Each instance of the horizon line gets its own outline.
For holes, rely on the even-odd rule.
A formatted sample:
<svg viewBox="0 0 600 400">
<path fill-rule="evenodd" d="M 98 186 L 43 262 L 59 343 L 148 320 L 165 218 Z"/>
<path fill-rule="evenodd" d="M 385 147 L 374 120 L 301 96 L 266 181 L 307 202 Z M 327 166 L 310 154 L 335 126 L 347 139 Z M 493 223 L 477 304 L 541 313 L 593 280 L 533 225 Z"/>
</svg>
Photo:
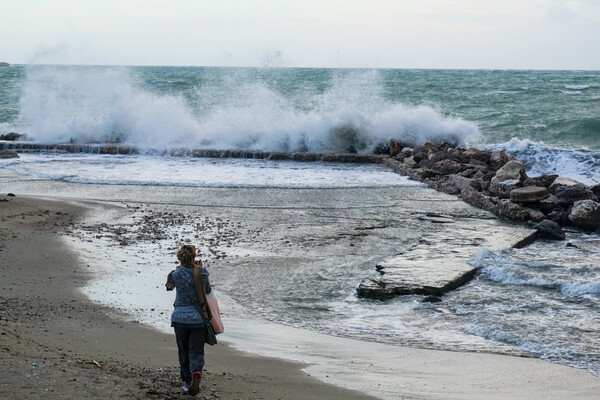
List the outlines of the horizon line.
<svg viewBox="0 0 600 400">
<path fill-rule="evenodd" d="M 574 68 L 575 69 L 561 68 L 501 68 L 483 67 L 479 68 L 475 67 L 366 67 L 356 67 L 308 66 L 269 66 L 247 65 L 200 65 L 152 64 L 92 64 L 94 63 L 85 64 L 40 63 L 16 63 L 14 64 L 6 62 L 10 67 L 17 66 L 54 66 L 77 67 L 155 67 L 188 68 L 237 68 L 260 69 L 328 69 L 332 70 L 336 69 L 357 70 L 428 70 L 451 71 L 537 71 L 542 72 L 565 71 L 580 72 L 578 71 L 593 72 L 600 72 L 600 69 Z"/>
</svg>

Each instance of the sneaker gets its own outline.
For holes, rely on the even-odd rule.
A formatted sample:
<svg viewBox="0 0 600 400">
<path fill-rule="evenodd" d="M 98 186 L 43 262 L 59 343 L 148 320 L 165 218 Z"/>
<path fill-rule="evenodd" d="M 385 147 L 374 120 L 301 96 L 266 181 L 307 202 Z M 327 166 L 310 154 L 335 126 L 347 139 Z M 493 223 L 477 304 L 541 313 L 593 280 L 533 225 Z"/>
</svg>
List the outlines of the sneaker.
<svg viewBox="0 0 600 400">
<path fill-rule="evenodd" d="M 200 389 L 201 375 L 199 372 L 195 372 L 192 376 L 192 381 L 187 393 L 192 396 L 196 396 L 199 393 Z"/>
<path fill-rule="evenodd" d="M 184 386 L 183 384 L 182 388 L 185 393 L 188 393 L 190 385 L 189 383 L 184 383 Z"/>
</svg>

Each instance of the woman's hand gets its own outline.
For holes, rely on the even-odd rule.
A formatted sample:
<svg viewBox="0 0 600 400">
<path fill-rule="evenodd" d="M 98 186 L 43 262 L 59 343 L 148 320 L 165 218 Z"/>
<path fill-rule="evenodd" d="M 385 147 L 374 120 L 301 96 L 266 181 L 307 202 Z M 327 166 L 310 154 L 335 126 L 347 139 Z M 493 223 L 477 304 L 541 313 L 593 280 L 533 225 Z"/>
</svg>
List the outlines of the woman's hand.
<svg viewBox="0 0 600 400">
<path fill-rule="evenodd" d="M 200 259 L 196 260 L 195 264 L 200 267 L 204 266 L 203 265 L 202 261 L 203 260 Z"/>
</svg>

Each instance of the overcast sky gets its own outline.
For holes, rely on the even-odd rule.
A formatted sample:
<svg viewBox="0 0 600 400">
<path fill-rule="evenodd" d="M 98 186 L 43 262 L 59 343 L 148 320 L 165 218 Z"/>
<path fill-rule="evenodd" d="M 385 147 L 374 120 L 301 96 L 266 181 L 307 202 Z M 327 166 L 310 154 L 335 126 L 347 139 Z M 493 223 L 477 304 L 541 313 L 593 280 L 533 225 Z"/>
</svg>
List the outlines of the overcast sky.
<svg viewBox="0 0 600 400">
<path fill-rule="evenodd" d="M 282 0 L 77 0 L 0 0 L 0 62 L 25 63 L 152 65 L 302 66 L 311 67 L 469 68 L 536 69 L 600 69 L 600 0 L 323 0 L 286 1 Z"/>
</svg>

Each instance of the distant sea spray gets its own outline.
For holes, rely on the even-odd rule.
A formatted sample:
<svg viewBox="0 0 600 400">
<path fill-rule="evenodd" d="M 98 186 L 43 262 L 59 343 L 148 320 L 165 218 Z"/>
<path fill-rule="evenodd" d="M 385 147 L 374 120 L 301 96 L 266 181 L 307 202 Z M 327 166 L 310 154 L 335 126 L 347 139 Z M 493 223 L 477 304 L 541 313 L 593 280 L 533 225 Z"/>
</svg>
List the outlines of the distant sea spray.
<svg viewBox="0 0 600 400">
<path fill-rule="evenodd" d="M 477 125 L 459 118 L 445 116 L 431 106 L 422 105 L 412 106 L 388 99 L 382 94 L 385 88 L 378 70 L 367 70 L 334 72 L 325 80 L 284 79 L 275 75 L 271 76 L 252 69 L 219 69 L 218 74 L 205 70 L 187 70 L 172 74 L 164 72 L 152 78 L 145 69 L 121 67 L 31 66 L 26 68 L 26 75 L 22 85 L 19 116 L 14 126 L 24 131 L 37 142 L 115 142 L 149 148 L 183 147 L 280 151 L 337 152 L 372 152 L 379 144 L 388 142 L 390 138 L 401 138 L 407 143 L 418 144 L 424 141 L 449 142 L 463 145 L 481 139 Z"/>
</svg>

